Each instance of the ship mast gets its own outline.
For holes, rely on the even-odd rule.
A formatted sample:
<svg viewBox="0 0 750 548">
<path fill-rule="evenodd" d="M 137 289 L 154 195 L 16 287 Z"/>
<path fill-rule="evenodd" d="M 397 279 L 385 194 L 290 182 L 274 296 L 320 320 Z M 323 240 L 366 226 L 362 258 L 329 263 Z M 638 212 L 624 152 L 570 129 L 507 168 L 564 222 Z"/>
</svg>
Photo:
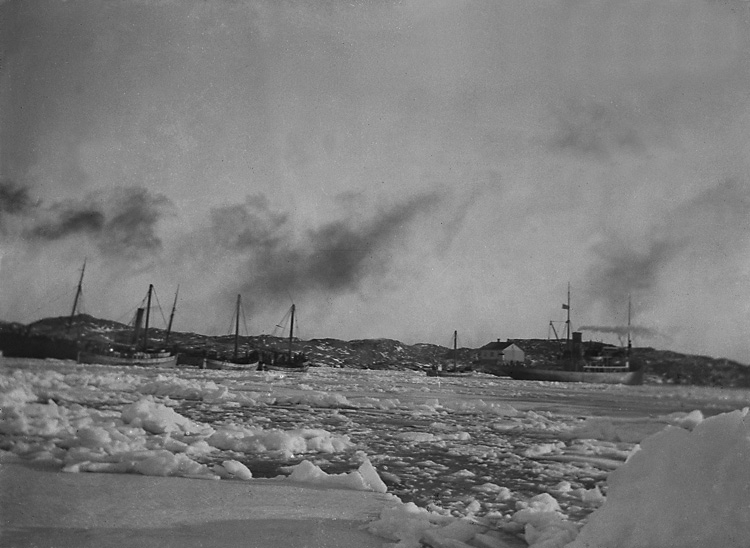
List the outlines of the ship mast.
<svg viewBox="0 0 750 548">
<path fill-rule="evenodd" d="M 175 314 L 179 290 L 179 286 L 178 284 L 172 308 L 165 338 L 165 345 L 168 344 L 170 335 L 173 323 L 173 319 Z"/>
<path fill-rule="evenodd" d="M 148 344 L 148 334 L 150 314 L 151 307 L 151 303 L 153 288 L 153 284 L 149 284 L 148 297 L 147 302 L 145 323 L 144 330 L 144 343 L 143 347 L 145 351 Z"/>
<path fill-rule="evenodd" d="M 568 283 L 567 294 L 567 304 L 564 304 L 563 307 L 567 312 L 566 327 L 566 348 L 568 357 L 572 357 L 571 340 L 571 331 L 570 308 L 570 283 Z"/>
<path fill-rule="evenodd" d="M 86 263 L 85 259 L 83 265 L 81 269 L 81 274 L 79 280 L 75 297 L 71 313 L 68 324 L 71 324 L 76 312 L 78 305 L 80 299 L 82 295 L 82 285 L 85 269 Z"/>
<path fill-rule="evenodd" d="M 235 362 L 238 358 L 239 342 L 239 322 L 241 303 L 241 296 L 239 293 L 237 297 L 236 308 L 235 330 L 234 345 L 234 351 L 233 355 Z"/>
<path fill-rule="evenodd" d="M 454 365 L 453 370 L 456 371 L 457 369 L 457 330 L 454 330 L 453 341 L 453 359 Z"/>
<path fill-rule="evenodd" d="M 630 358 L 632 345 L 631 336 L 631 309 L 632 299 L 629 294 L 628 311 L 628 320 L 627 339 L 626 362 L 626 366 L 630 367 Z"/>
<path fill-rule="evenodd" d="M 292 361 L 292 353 L 293 335 L 294 325 L 295 305 L 292 303 L 291 308 L 290 328 L 289 339 L 289 348 L 288 353 L 289 363 L 293 362 Z"/>
</svg>

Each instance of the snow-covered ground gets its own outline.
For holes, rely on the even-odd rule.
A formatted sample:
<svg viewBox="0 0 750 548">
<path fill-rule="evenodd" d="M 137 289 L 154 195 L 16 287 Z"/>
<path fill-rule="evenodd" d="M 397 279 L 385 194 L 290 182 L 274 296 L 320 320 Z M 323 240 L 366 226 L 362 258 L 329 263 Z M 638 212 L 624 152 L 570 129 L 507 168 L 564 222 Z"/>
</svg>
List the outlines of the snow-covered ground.
<svg viewBox="0 0 750 548">
<path fill-rule="evenodd" d="M 211 479 L 238 482 L 275 482 L 287 486 L 300 482 L 324 488 L 385 493 L 379 518 L 370 520 L 367 531 L 398 547 L 496 547 L 528 544 L 535 547 L 587 546 L 743 546 L 750 535 L 750 474 L 744 466 L 750 456 L 750 427 L 742 408 L 750 402 L 750 391 L 661 386 L 634 387 L 522 382 L 478 374 L 470 377 L 437 378 L 418 373 L 317 368 L 300 375 L 188 369 L 162 370 L 77 365 L 70 362 L 3 359 L 0 369 L 0 466 L 44 466 L 70 473 L 98 472 Z"/>
</svg>

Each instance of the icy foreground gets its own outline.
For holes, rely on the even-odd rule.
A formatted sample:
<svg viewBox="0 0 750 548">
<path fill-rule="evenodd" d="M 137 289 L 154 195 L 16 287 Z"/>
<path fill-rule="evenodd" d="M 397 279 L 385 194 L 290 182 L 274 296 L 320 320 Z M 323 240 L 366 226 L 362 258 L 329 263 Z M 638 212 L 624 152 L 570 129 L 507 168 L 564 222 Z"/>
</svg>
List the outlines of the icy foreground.
<svg viewBox="0 0 750 548">
<path fill-rule="evenodd" d="M 609 487 L 606 504 L 592 515 L 576 540 L 569 548 L 597 547 L 601 546 L 699 548 L 710 546 L 733 547 L 748 546 L 750 538 L 750 420 L 746 409 L 711 417 L 697 424 L 692 432 L 683 428 L 670 426 L 642 441 L 640 451 L 635 452 L 625 465 L 611 473 L 607 481 Z"/>
<path fill-rule="evenodd" d="M 96 472 L 233 481 L 268 489 L 276 483 L 280 491 L 301 484 L 331 491 L 343 489 L 378 494 L 379 517 L 371 514 L 373 499 L 368 499 L 366 530 L 394 547 L 487 548 L 530 545 L 538 548 L 744 546 L 750 535 L 750 472 L 746 464 L 750 455 L 750 435 L 746 409 L 704 419 L 700 412 L 670 414 L 657 421 L 627 421 L 590 417 L 585 419 L 519 410 L 504 402 L 454 396 L 453 390 L 472 388 L 468 385 L 445 388 L 439 381 L 408 377 L 397 387 L 395 373 L 378 386 L 378 378 L 323 369 L 294 380 L 276 376 L 179 371 L 158 375 L 144 370 L 64 366 L 38 363 L 34 366 L 0 368 L 0 473 L 23 464 L 43 465 L 67 472 Z M 349 435 L 310 426 L 282 428 L 263 420 L 263 411 L 272 417 L 289 408 L 301 408 L 311 420 L 323 415 L 333 424 L 362 428 L 337 410 L 362 410 L 413 425 L 390 436 L 392 443 L 414 448 L 433 447 L 469 464 L 504 466 L 522 461 L 551 484 L 536 495 L 525 495 L 490 480 L 498 476 L 488 469 L 471 488 L 478 498 L 460 496 L 451 507 L 437 502 L 421 507 L 388 494 L 386 481 L 400 481 L 390 470 L 408 469 L 407 463 L 386 454 L 365 454 Z M 195 421 L 173 409 L 181 401 L 196 401 L 227 418 L 238 407 L 252 410 L 253 421 Z M 255 479 L 247 463 L 255 455 L 296 462 L 275 479 Z M 320 466 L 337 455 L 345 455 L 350 465 L 347 472 L 327 473 Z M 423 459 L 416 472 L 439 480 L 441 464 Z M 465 468 L 442 478 L 446 488 L 477 474 Z M 503 381 L 487 378 L 474 385 L 501 391 Z M 500 448 L 505 436 L 538 441 Z M 581 487 L 580 479 L 597 482 L 593 488 Z M 589 518 L 573 518 L 588 507 Z M 53 496 L 63 501 L 68 494 L 60 491 Z M 337 497 L 320 497 L 328 504 Z M 374 430 L 368 436 L 384 435 Z"/>
</svg>

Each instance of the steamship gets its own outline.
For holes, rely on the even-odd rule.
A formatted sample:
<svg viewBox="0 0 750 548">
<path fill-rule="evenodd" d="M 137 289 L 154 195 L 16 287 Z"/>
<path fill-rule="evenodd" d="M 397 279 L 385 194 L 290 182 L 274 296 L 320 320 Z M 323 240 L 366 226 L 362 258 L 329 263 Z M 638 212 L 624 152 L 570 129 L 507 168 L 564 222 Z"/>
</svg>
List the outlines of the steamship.
<svg viewBox="0 0 750 548">
<path fill-rule="evenodd" d="M 162 368 L 176 367 L 177 355 L 164 347 L 150 346 L 148 332 L 153 285 L 149 285 L 146 308 L 141 307 L 137 309 L 132 338 L 129 343 L 109 343 L 105 344 L 92 342 L 83 342 L 77 356 L 77 362 L 85 364 L 119 365 L 126 366 L 146 366 Z M 142 325 L 145 311 L 145 326 L 141 334 Z"/>
<path fill-rule="evenodd" d="M 515 380 L 527 380 L 635 385 L 643 384 L 644 370 L 641 364 L 635 363 L 631 360 L 630 313 L 630 303 L 628 309 L 628 332 L 627 347 L 623 349 L 600 344 L 584 345 L 580 331 L 570 334 L 570 291 L 568 287 L 568 302 L 562 306 L 567 312 L 567 340 L 560 359 L 553 365 L 541 367 L 531 367 L 513 366 L 508 371 L 508 375 Z"/>
</svg>

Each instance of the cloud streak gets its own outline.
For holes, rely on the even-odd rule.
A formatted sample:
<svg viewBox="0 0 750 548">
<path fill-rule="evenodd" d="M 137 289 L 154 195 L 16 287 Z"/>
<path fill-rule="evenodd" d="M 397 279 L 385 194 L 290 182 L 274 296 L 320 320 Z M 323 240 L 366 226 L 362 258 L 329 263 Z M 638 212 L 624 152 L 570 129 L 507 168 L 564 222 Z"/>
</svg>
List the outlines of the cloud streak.
<svg viewBox="0 0 750 548">
<path fill-rule="evenodd" d="M 151 255 L 157 254 L 162 246 L 162 241 L 157 232 L 157 225 L 171 204 L 170 200 L 166 196 L 151 193 L 145 189 L 139 188 L 131 188 L 119 191 L 114 199 L 115 206 L 109 213 L 108 221 L 103 225 L 99 246 L 103 255 L 117 258 L 139 260 L 144 253 Z"/>
<path fill-rule="evenodd" d="M 638 153 L 645 151 L 643 131 L 644 123 L 624 101 L 616 100 L 606 103 L 592 99 L 577 97 L 566 100 L 561 107 L 555 108 L 553 112 L 556 125 L 551 141 L 551 146 L 556 149 L 577 154 L 608 158 L 619 151 Z"/>
<path fill-rule="evenodd" d="M 102 256 L 118 260 L 143 260 L 143 254 L 154 255 L 160 251 L 162 242 L 158 234 L 158 226 L 169 210 L 172 202 L 161 194 L 154 194 L 143 188 L 124 188 L 105 193 L 94 192 L 79 201 L 67 200 L 46 205 L 43 201 L 32 202 L 28 190 L 11 183 L 4 183 L 0 188 L 0 210 L 14 217 L 16 225 L 14 230 L 26 241 L 42 247 L 54 245 L 58 241 L 73 238 L 82 238 L 95 244 Z"/>
<path fill-rule="evenodd" d="M 240 266 L 235 267 L 239 280 L 235 286 L 224 290 L 226 301 L 233 293 L 244 292 L 255 306 L 273 307 L 292 298 L 303 299 L 312 294 L 324 294 L 326 298 L 356 291 L 366 282 L 387 276 L 392 267 L 394 258 L 408 251 L 412 230 L 422 217 L 434 213 L 442 203 L 442 197 L 437 191 L 409 197 L 400 203 L 380 208 L 377 212 L 358 215 L 353 211 L 342 218 L 329 221 L 318 227 L 295 231 L 288 213 L 274 210 L 263 196 L 250 196 L 242 206 L 237 204 L 214 209 L 211 213 L 211 240 L 214 246 L 200 247 L 207 254 L 208 260 L 228 260 L 230 264 L 240 257 Z"/>
<path fill-rule="evenodd" d="M 0 182 L 0 213 L 4 214 L 15 215 L 21 214 L 27 212 L 32 206 L 32 202 L 27 189 L 22 187 L 10 179 L 5 179 Z"/>
<path fill-rule="evenodd" d="M 50 242 L 61 239 L 74 234 L 97 234 L 101 232 L 104 226 L 105 222 L 104 214 L 100 211 L 88 209 L 81 210 L 71 209 L 65 209 L 57 213 L 55 220 L 45 221 L 29 230 L 26 234 L 33 239 L 44 240 Z"/>
<path fill-rule="evenodd" d="M 733 339 L 743 328 L 743 314 L 747 313 L 733 295 L 742 293 L 750 272 L 743 250 L 750 250 L 750 186 L 728 178 L 698 193 L 673 208 L 645 230 L 645 236 L 628 243 L 619 233 L 599 242 L 592 249 L 595 260 L 588 269 L 583 307 L 591 311 L 599 309 L 601 320 L 614 321 L 623 316 L 625 304 L 632 294 L 635 316 L 661 325 L 632 332 L 646 339 L 659 338 L 672 344 L 690 345 L 693 340 L 704 340 L 708 336 L 721 340 Z M 587 326 L 580 328 L 603 333 L 622 335 L 622 328 Z M 687 330 L 679 326 L 691 320 L 704 320 Z"/>
<path fill-rule="evenodd" d="M 407 237 L 410 227 L 421 215 L 435 208 L 440 201 L 436 193 L 413 197 L 381 212 L 370 219 L 361 223 L 353 219 L 330 222 L 317 229 L 308 231 L 303 241 L 297 245 L 277 246 L 274 250 L 265 249 L 262 255 L 261 267 L 255 271 L 253 285 L 257 284 L 273 296 L 294 295 L 311 291 L 338 292 L 355 291 L 364 280 L 373 276 L 383 275 L 389 268 L 392 256 L 404 252 L 400 248 Z"/>
</svg>

